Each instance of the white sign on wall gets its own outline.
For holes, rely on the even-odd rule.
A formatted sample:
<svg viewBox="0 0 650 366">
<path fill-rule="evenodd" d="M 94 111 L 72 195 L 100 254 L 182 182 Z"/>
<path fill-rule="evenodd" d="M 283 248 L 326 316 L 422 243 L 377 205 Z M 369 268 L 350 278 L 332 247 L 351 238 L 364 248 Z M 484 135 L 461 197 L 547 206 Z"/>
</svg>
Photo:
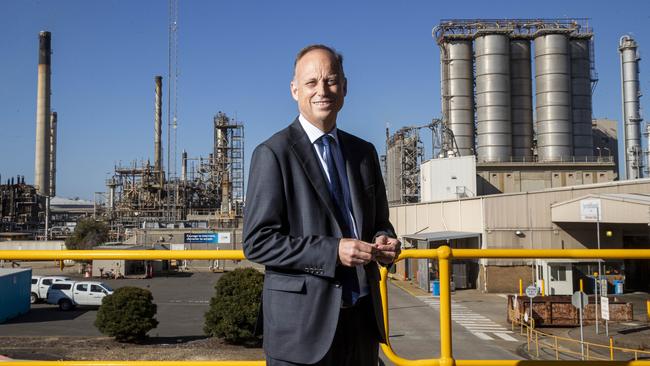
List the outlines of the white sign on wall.
<svg viewBox="0 0 650 366">
<path fill-rule="evenodd" d="M 600 199 L 586 199 L 580 201 L 580 214 L 581 220 L 586 221 L 593 221 L 602 220 L 602 216 L 601 201 Z"/>
<path fill-rule="evenodd" d="M 601 296 L 601 315 L 602 319 L 609 320 L 610 320 L 609 311 L 609 302 L 608 298 L 603 296 L 602 298 Z"/>
<path fill-rule="evenodd" d="M 227 244 L 231 243 L 231 233 L 229 232 L 219 232 L 218 235 L 218 244 Z"/>
</svg>

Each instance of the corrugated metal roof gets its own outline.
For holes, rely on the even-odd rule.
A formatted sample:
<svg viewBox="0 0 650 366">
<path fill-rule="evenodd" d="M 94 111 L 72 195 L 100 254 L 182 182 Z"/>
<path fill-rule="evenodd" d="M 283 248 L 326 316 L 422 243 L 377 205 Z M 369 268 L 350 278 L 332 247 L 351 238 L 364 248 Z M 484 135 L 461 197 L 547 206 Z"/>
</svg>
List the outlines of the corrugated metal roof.
<svg viewBox="0 0 650 366">
<path fill-rule="evenodd" d="M 480 233 L 474 232 L 448 231 L 438 231 L 440 232 L 418 233 L 419 234 L 406 235 L 402 236 L 406 239 L 417 240 L 425 240 L 429 242 L 441 241 L 457 239 L 470 238 L 476 237 L 480 236 Z"/>
</svg>

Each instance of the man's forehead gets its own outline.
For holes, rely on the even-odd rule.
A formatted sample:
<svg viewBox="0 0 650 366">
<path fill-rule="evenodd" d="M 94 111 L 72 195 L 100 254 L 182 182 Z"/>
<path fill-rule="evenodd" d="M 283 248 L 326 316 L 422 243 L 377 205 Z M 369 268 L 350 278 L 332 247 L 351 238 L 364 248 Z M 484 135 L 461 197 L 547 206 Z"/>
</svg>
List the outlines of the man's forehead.
<svg viewBox="0 0 650 366">
<path fill-rule="evenodd" d="M 330 73 L 338 73 L 337 66 L 337 62 L 335 56 L 326 50 L 320 49 L 316 49 L 310 51 L 301 57 L 296 64 L 296 74 L 304 72 L 322 71 L 324 67 Z"/>
</svg>

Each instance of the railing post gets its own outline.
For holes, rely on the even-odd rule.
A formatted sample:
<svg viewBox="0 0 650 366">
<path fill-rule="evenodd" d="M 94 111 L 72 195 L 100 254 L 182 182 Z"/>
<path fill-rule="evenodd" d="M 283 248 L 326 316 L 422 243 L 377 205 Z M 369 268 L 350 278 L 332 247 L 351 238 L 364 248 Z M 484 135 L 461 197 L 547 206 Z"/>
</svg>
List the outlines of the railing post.
<svg viewBox="0 0 650 366">
<path fill-rule="evenodd" d="M 536 353 L 536 357 L 540 358 L 539 357 L 539 332 L 537 331 L 535 331 L 535 335 Z"/>
<path fill-rule="evenodd" d="M 613 341 L 613 337 L 610 337 L 609 342 L 610 356 L 610 360 L 614 361 L 614 354 Z"/>
<path fill-rule="evenodd" d="M 589 360 L 589 343 L 585 343 L 586 354 L 585 357 L 586 360 Z"/>
<path fill-rule="evenodd" d="M 554 336 L 555 350 L 556 356 L 556 360 L 559 360 L 559 354 L 558 341 L 557 336 Z"/>
<path fill-rule="evenodd" d="M 523 296 L 523 281 L 520 277 L 519 280 L 519 296 Z"/>
<path fill-rule="evenodd" d="M 451 313 L 450 271 L 449 262 L 452 254 L 449 246 L 442 246 L 437 249 L 439 265 L 440 285 L 440 335 L 441 339 L 440 358 L 440 366 L 451 366 L 455 364 L 453 357 L 452 344 Z"/>
</svg>

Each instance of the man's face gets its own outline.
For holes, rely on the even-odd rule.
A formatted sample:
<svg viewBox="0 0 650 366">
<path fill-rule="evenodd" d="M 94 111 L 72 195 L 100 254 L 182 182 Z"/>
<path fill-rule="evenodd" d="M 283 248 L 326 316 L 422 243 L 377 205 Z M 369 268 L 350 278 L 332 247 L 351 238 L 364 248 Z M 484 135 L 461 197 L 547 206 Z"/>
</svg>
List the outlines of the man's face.
<svg viewBox="0 0 650 366">
<path fill-rule="evenodd" d="M 300 113 L 308 120 L 320 128 L 331 129 L 335 124 L 338 111 L 342 108 L 346 91 L 346 81 L 339 68 L 334 55 L 322 49 L 315 49 L 304 55 L 297 63 L 294 78 L 291 84 L 292 97 L 297 101 Z"/>
</svg>

